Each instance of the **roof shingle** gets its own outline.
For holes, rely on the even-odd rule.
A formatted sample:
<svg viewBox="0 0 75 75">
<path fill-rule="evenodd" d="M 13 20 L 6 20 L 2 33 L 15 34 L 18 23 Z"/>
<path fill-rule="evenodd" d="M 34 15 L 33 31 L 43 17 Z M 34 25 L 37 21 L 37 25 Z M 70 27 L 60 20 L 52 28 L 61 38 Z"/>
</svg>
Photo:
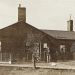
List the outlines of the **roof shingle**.
<svg viewBox="0 0 75 75">
<path fill-rule="evenodd" d="M 73 31 L 65 31 L 53 30 L 42 30 L 42 31 L 51 36 L 57 39 L 64 39 L 75 40 L 75 32 Z"/>
</svg>

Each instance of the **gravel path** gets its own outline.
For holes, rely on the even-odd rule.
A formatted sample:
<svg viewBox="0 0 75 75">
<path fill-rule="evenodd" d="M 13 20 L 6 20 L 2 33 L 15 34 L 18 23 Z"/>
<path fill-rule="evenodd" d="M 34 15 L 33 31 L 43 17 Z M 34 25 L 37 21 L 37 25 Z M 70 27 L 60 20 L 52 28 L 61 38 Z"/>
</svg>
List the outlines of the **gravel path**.
<svg viewBox="0 0 75 75">
<path fill-rule="evenodd" d="M 49 63 L 36 63 L 36 67 L 42 68 L 46 68 L 59 69 L 71 69 L 75 70 L 75 61 L 73 62 L 61 62 L 57 63 L 53 62 Z M 0 64 L 0 66 L 5 66 L 18 67 L 26 67 L 33 68 L 33 66 L 34 68 L 33 63 L 27 63 L 29 64 L 25 63 L 27 64 Z M 72 64 L 73 64 L 73 65 L 72 66 Z"/>
</svg>

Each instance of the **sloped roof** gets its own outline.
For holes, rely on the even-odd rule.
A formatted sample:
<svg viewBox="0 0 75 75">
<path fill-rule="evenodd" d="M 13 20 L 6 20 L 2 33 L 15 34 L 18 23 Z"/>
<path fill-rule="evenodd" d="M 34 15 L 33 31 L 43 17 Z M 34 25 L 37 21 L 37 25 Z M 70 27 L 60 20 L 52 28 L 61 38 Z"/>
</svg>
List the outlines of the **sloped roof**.
<svg viewBox="0 0 75 75">
<path fill-rule="evenodd" d="M 12 32 L 16 33 L 17 30 L 18 32 L 18 33 L 21 32 L 22 32 L 26 31 L 26 27 L 27 28 L 31 30 L 36 30 L 34 29 L 38 30 L 40 30 L 31 25 L 23 21 L 19 21 L 21 22 L 17 22 L 4 28 L 0 29 L 0 33 L 1 31 L 3 35 L 3 33 L 6 34 L 4 33 L 9 34 L 10 32 L 14 33 Z M 42 32 L 42 31 L 41 30 L 41 32 Z M 19 31 L 19 30 L 20 30 L 20 31 Z"/>
<path fill-rule="evenodd" d="M 30 34 L 31 33 L 39 33 L 37 34 L 41 33 L 43 35 L 48 35 L 35 27 L 23 21 L 19 21 L 21 22 L 17 22 L 11 25 L 4 28 L 0 29 L 0 37 L 8 37 L 12 38 L 19 37 L 17 38 L 24 37 L 25 37 L 26 33 Z"/>
<path fill-rule="evenodd" d="M 58 39 L 62 39 L 75 40 L 75 32 L 73 31 L 69 32 L 71 31 L 66 31 L 52 30 L 45 30 L 39 29 L 25 22 L 22 21 L 15 23 L 2 29 L 0 29 L 0 36 L 8 36 L 12 37 L 15 36 L 23 36 L 21 35 L 25 34 L 26 30 L 27 32 L 26 27 L 30 30 L 34 32 L 39 32 L 44 33 L 50 36 L 51 37 Z"/>
<path fill-rule="evenodd" d="M 53 30 L 42 30 L 42 31 L 51 36 L 57 39 L 66 39 L 71 40 L 75 40 L 75 32 L 73 31 L 65 31 Z"/>
</svg>

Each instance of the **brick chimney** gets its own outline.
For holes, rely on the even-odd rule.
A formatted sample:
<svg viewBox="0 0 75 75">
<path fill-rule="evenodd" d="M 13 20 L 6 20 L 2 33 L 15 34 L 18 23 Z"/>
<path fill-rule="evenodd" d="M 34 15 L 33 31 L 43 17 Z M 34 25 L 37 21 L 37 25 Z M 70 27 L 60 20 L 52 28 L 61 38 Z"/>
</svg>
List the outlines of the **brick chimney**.
<svg viewBox="0 0 75 75">
<path fill-rule="evenodd" d="M 73 31 L 73 20 L 72 20 L 70 15 L 70 20 L 67 21 L 67 31 Z"/>
<path fill-rule="evenodd" d="M 25 7 L 21 7 L 21 4 L 19 4 L 18 11 L 18 21 L 25 21 L 26 23 L 26 8 Z"/>
</svg>

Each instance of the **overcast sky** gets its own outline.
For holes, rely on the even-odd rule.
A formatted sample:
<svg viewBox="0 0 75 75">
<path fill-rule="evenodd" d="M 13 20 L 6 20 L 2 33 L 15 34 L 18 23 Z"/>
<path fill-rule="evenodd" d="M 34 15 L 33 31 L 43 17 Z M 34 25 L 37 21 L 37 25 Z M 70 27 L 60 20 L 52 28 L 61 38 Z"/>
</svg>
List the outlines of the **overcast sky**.
<svg viewBox="0 0 75 75">
<path fill-rule="evenodd" d="M 19 3 L 20 3 L 27 8 L 27 23 L 28 23 L 38 28 L 43 29 L 59 30 L 67 30 L 67 20 L 69 20 L 70 13 L 71 15 L 72 13 L 72 18 L 74 21 L 74 30 L 75 28 L 75 0 L 0 0 L 0 28 L 3 28 L 14 23 L 16 23 L 18 18 L 17 19 L 18 15 L 18 8 L 17 10 Z"/>
</svg>

